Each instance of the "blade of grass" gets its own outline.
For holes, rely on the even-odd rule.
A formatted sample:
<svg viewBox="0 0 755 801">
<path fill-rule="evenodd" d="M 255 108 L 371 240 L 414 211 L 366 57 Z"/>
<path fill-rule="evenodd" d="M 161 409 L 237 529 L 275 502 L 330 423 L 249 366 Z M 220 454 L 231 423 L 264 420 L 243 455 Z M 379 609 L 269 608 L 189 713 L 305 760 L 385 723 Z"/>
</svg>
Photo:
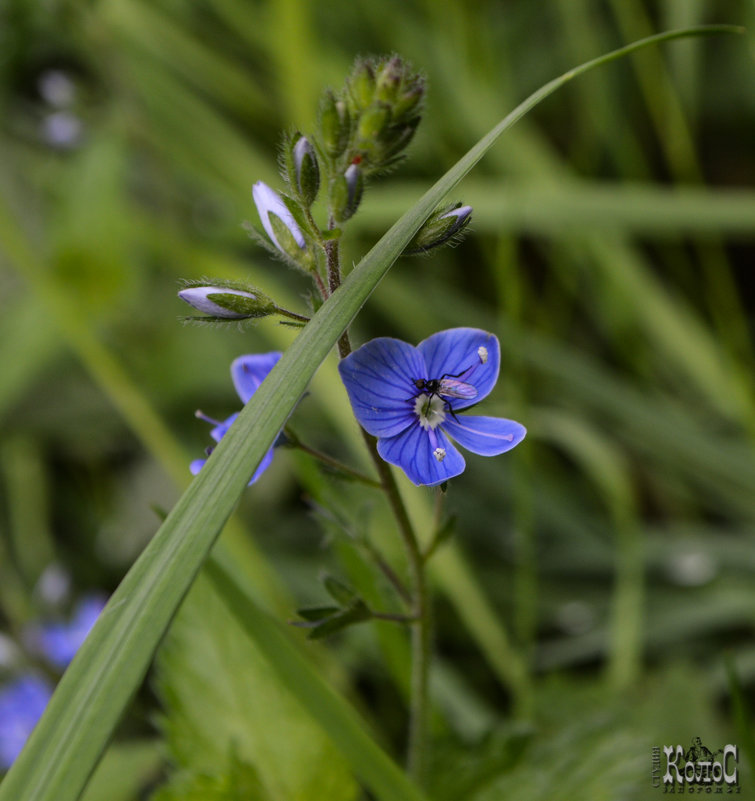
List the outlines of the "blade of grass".
<svg viewBox="0 0 755 801">
<path fill-rule="evenodd" d="M 0 801 L 73 801 L 79 796 L 102 753 L 124 709 L 142 679 L 161 638 L 251 476 L 322 361 L 412 237 L 437 204 L 471 170 L 502 133 L 553 92 L 577 76 L 647 46 L 680 38 L 741 31 L 733 26 L 709 26 L 659 34 L 594 59 L 554 79 L 529 96 L 464 155 L 427 193 L 394 224 L 307 325 L 256 393 L 115 592 L 93 630 L 63 678 L 39 724 L 0 787 Z"/>
</svg>

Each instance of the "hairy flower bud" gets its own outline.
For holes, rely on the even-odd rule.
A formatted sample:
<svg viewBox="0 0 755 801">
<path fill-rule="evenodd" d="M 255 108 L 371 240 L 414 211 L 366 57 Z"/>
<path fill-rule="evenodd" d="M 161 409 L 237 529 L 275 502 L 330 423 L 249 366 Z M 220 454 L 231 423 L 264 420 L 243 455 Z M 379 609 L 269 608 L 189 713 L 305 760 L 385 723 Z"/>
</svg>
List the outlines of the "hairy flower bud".
<svg viewBox="0 0 755 801">
<path fill-rule="evenodd" d="M 425 223 L 408 245 L 404 252 L 408 255 L 424 252 L 457 239 L 471 219 L 472 206 L 463 206 L 458 202 L 455 206 L 438 208 Z"/>
<path fill-rule="evenodd" d="M 314 148 L 309 140 L 304 136 L 300 136 L 295 142 L 293 149 L 294 184 L 307 208 L 313 203 L 319 190 L 320 176 L 318 164 Z"/>
<path fill-rule="evenodd" d="M 393 114 L 396 119 L 400 119 L 410 116 L 419 112 L 421 103 L 424 98 L 425 92 L 424 80 L 420 77 L 417 77 L 410 86 L 405 89 L 393 105 Z"/>
<path fill-rule="evenodd" d="M 395 101 L 403 80 L 405 67 L 401 58 L 397 56 L 393 56 L 381 68 L 376 78 L 376 85 L 375 94 L 378 99 L 391 104 Z"/>
<path fill-rule="evenodd" d="M 276 312 L 277 308 L 274 302 L 268 297 L 256 289 L 243 289 L 236 286 L 225 284 L 216 285 L 200 284 L 191 284 L 179 291 L 178 296 L 194 308 L 211 318 L 221 320 L 238 320 L 268 316 Z"/>
<path fill-rule="evenodd" d="M 368 108 L 359 119 L 358 130 L 359 139 L 367 143 L 371 141 L 380 139 L 384 131 L 390 122 L 391 118 L 390 107 L 384 103 L 375 103 Z"/>
<path fill-rule="evenodd" d="M 337 178 L 334 186 L 332 200 L 336 222 L 342 223 L 351 218 L 356 211 L 361 201 L 364 187 L 364 180 L 363 173 L 357 164 L 352 163 L 347 169 L 343 175 Z"/>
<path fill-rule="evenodd" d="M 323 95 L 320 107 L 320 116 L 319 121 L 321 142 L 328 156 L 335 159 L 342 154 L 348 143 L 351 127 L 349 110 L 345 101 L 338 98 L 328 89 Z"/>
<path fill-rule="evenodd" d="M 353 108 L 357 114 L 368 107 L 372 102 L 375 92 L 375 74 L 373 65 L 369 61 L 359 60 L 355 66 L 348 82 L 348 94 Z"/>
<path fill-rule="evenodd" d="M 280 251 L 297 260 L 301 254 L 296 249 L 304 250 L 306 246 L 306 241 L 301 229 L 282 197 L 263 182 L 259 181 L 253 185 L 253 198 L 264 229 L 274 246 Z"/>
</svg>

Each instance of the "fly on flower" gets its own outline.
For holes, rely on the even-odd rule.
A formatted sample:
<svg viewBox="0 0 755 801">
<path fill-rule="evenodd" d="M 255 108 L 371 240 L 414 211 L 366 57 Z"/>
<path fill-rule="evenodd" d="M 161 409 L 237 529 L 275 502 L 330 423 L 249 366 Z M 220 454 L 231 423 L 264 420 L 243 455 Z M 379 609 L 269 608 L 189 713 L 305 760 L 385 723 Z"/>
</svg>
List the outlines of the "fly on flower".
<svg viewBox="0 0 755 801">
<path fill-rule="evenodd" d="M 451 440 L 473 452 L 488 456 L 502 454 L 515 446 L 525 437 L 526 429 L 517 422 L 501 418 L 458 414 L 488 395 L 496 383 L 500 362 L 500 345 L 494 334 L 472 328 L 458 328 L 436 333 L 415 347 L 398 339 L 380 338 L 370 341 L 344 359 L 339 368 L 357 420 L 371 434 L 378 438 L 378 451 L 383 459 L 402 468 L 415 485 L 438 485 L 463 472 L 466 462 Z"/>
<path fill-rule="evenodd" d="M 429 393 L 430 398 L 437 396 L 449 398 L 466 399 L 473 399 L 477 397 L 477 390 L 470 384 L 457 380 L 457 376 L 448 376 L 447 374 L 438 379 L 415 379 L 415 385 L 420 392 Z"/>
</svg>

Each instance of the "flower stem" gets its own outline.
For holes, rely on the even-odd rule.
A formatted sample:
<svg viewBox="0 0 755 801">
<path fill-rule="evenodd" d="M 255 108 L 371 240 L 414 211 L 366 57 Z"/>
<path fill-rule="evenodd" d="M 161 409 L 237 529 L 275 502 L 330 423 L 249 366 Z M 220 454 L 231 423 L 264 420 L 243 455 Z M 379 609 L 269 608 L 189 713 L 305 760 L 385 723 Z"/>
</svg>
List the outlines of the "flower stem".
<svg viewBox="0 0 755 801">
<path fill-rule="evenodd" d="M 418 540 L 402 499 L 390 465 L 381 458 L 377 450 L 376 439 L 361 428 L 363 438 L 380 477 L 380 482 L 395 518 L 405 547 L 411 577 L 412 609 L 411 651 L 410 714 L 407 753 L 407 765 L 410 776 L 421 786 L 424 782 L 426 759 L 428 710 L 428 688 L 431 640 L 431 606 L 425 572 L 425 562 Z M 346 358 L 352 351 L 349 335 L 347 330 L 338 341 L 340 358 Z M 340 279 L 340 270 L 335 273 L 328 272 Z M 339 286 L 331 283 L 332 291 Z M 337 260 L 337 248 L 334 254 Z"/>
<path fill-rule="evenodd" d="M 375 488 L 382 488 L 382 483 L 366 475 L 330 456 L 301 442 L 291 429 L 285 428 L 284 432 L 292 447 L 295 447 L 317 459 L 324 464 L 329 466 L 362 483 Z"/>
<path fill-rule="evenodd" d="M 281 315 L 300 322 L 306 323 L 310 321 L 310 318 L 279 306 L 276 306 L 275 309 L 277 313 Z"/>
</svg>

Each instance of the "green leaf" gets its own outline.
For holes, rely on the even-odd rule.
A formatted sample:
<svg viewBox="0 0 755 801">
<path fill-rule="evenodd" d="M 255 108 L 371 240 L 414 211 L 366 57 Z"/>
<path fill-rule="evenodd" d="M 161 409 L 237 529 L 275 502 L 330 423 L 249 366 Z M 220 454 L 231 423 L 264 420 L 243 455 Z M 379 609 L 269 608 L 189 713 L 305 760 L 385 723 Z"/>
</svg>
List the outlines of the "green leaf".
<svg viewBox="0 0 755 801">
<path fill-rule="evenodd" d="M 0 801 L 74 801 L 80 795 L 125 708 L 143 678 L 154 653 L 174 615 L 251 476 L 298 401 L 322 361 L 430 213 L 487 152 L 500 135 L 546 97 L 578 75 L 647 46 L 680 38 L 741 31 L 731 26 L 710 26 L 673 31 L 650 37 L 583 64 L 546 84 L 525 100 L 487 134 L 392 226 L 322 307 L 290 347 L 241 414 L 111 598 L 89 638 L 62 679 L 46 711 L 27 744 L 0 787 Z M 11 227 L 2 219 L 2 237 L 17 238 Z M 331 726 L 319 709 L 315 714 L 323 727 Z M 350 745 L 339 740 L 342 750 Z"/>
<path fill-rule="evenodd" d="M 356 599 L 347 607 L 342 609 L 336 614 L 324 620 L 310 630 L 309 639 L 322 639 L 338 632 L 352 625 L 370 620 L 372 616 L 370 610 L 361 599 Z"/>
<path fill-rule="evenodd" d="M 213 557 L 205 568 L 217 591 L 259 649 L 274 667 L 281 682 L 320 725 L 349 763 L 357 776 L 379 801 L 422 801 L 425 797 L 380 747 L 356 712 L 320 675 L 295 646 L 286 630 L 255 603 L 239 578 L 231 560 Z"/>
<path fill-rule="evenodd" d="M 327 575 L 323 577 L 323 585 L 330 596 L 338 603 L 343 606 L 349 605 L 354 601 L 356 594 L 354 590 L 343 582 L 331 575 Z"/>
<path fill-rule="evenodd" d="M 233 775 L 243 763 L 247 783 L 251 772 L 257 776 L 265 798 L 293 798 L 310 801 L 326 798 L 336 801 L 353 801 L 357 788 L 347 764 L 320 727 L 296 701 L 256 642 L 245 634 L 237 616 L 230 613 L 218 587 L 203 575 L 198 579 L 181 608 L 157 657 L 158 691 L 166 711 L 161 721 L 173 762 L 186 772 L 217 778 L 220 787 L 233 786 Z M 246 798 L 229 791 L 216 794 L 218 799 Z"/>
</svg>

